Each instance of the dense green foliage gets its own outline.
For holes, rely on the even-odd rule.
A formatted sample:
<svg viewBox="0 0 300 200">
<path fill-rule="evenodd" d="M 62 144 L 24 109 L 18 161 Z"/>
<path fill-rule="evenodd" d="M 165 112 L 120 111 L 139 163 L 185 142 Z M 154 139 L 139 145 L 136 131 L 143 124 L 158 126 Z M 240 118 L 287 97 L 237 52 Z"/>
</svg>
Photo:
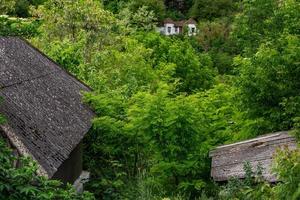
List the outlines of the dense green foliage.
<svg viewBox="0 0 300 200">
<path fill-rule="evenodd" d="M 6 122 L 6 121 L 3 115 L 2 116 L 0 112 L 0 124 L 2 124 Z M 0 96 L 0 104 L 2 102 L 2 98 Z"/>
<path fill-rule="evenodd" d="M 29 17 L 30 15 L 30 9 L 39 5 L 43 4 L 46 0 L 0 0 L 0 15 L 7 14 L 20 17 Z"/>
<path fill-rule="evenodd" d="M 230 15 L 237 10 L 239 0 L 212 0 L 208 1 L 204 0 L 194 0 L 194 2 L 190 10 L 190 16 L 199 19 L 211 19 L 228 16 Z"/>
<path fill-rule="evenodd" d="M 299 78 L 300 74 L 299 65 L 299 50 L 300 46 L 299 39 L 299 32 L 295 27 L 299 26 L 299 21 L 300 15 L 296 14 L 300 8 L 299 2 L 292 0 L 288 0 L 281 4 L 271 0 L 264 3 L 257 1 L 251 1 L 247 4 L 244 13 L 236 20 L 239 25 L 235 33 L 241 40 L 247 40 L 243 42 L 245 54 L 240 57 L 235 57 L 235 64 L 238 68 L 239 72 L 239 78 L 237 82 L 240 92 L 241 103 L 247 112 L 247 118 L 254 119 L 258 121 L 260 127 L 263 131 L 284 130 L 293 129 L 295 120 L 299 118 L 299 102 L 300 98 L 299 93 Z M 240 19 L 246 19 L 253 17 L 253 13 L 249 14 L 250 10 L 256 12 L 262 6 L 267 6 L 271 9 L 270 13 L 275 13 L 271 15 L 267 12 L 259 12 L 265 16 L 259 16 L 270 18 L 260 23 L 255 20 L 253 21 L 244 20 L 240 21 Z M 257 40 L 253 41 L 249 41 L 245 36 L 249 34 L 251 29 L 253 35 L 256 31 Z M 268 20 L 267 31 L 263 27 Z M 262 30 L 267 34 L 261 34 Z M 259 28 L 248 28 L 254 26 Z M 269 4 L 275 4 L 273 7 Z M 240 35 L 243 32 L 247 34 Z M 256 44 L 257 41 L 261 43 Z"/>
<path fill-rule="evenodd" d="M 99 199 L 161 199 L 166 196 L 175 199 L 210 199 L 206 196 L 217 199 L 299 199 L 299 152 L 280 152 L 274 167 L 282 182 L 275 186 L 270 185 L 259 178 L 254 179 L 250 178 L 251 170 L 246 170 L 249 176 L 244 182 L 236 180 L 221 188 L 209 178 L 210 162 L 208 155 L 209 150 L 218 145 L 252 137 L 273 131 L 292 130 L 299 136 L 300 120 L 300 69 L 299 65 L 300 53 L 299 31 L 300 3 L 296 0 L 246 0 L 242 1 L 224 0 L 203 1 L 163 0 L 126 0 L 101 1 L 91 0 L 48 0 L 32 12 L 39 17 L 41 25 L 36 25 L 32 22 L 26 26 L 18 20 L 14 22 L 3 21 L 0 30 L 0 35 L 23 35 L 30 38 L 33 43 L 62 66 L 91 87 L 93 91 L 84 95 L 84 101 L 93 107 L 97 115 L 93 121 L 93 126 L 84 142 L 85 149 L 84 160 L 85 168 L 91 172 L 91 180 L 85 187 Z M 192 17 L 198 19 L 199 32 L 196 36 L 190 37 L 183 35 L 168 37 L 159 34 L 154 31 L 158 22 L 165 17 L 180 19 Z M 1 9 L 13 14 L 14 5 L 5 1 Z"/>
<path fill-rule="evenodd" d="M 92 168 L 101 163 L 103 167 L 103 171 L 96 171 L 102 180 L 93 180 L 96 182 L 109 184 L 107 190 L 116 190 L 118 186 L 122 188 L 127 180 L 147 171 L 150 178 L 145 180 L 152 188 L 160 188 L 164 187 L 169 191 L 182 191 L 189 193 L 196 190 L 200 193 L 205 187 L 208 191 L 211 186 L 209 182 L 209 161 L 207 153 L 212 146 L 227 139 L 221 132 L 228 124 L 228 119 L 224 118 L 228 113 L 232 112 L 230 105 L 226 105 L 230 93 L 229 89 L 221 85 L 208 92 L 205 92 L 189 96 L 184 95 L 174 96 L 170 96 L 172 90 L 165 85 L 161 85 L 155 94 L 147 92 L 138 92 L 128 100 L 120 98 L 120 94 L 116 93 L 92 96 L 88 95 L 87 99 L 100 115 L 94 122 L 94 128 L 93 133 L 88 139 L 87 144 L 93 143 L 94 145 L 86 147 L 88 156 L 87 160 L 94 160 L 86 163 Z M 110 183 L 112 176 L 115 183 L 122 184 L 116 186 Z M 223 91 L 221 103 L 219 91 Z M 155 182 L 151 182 L 152 176 L 155 177 Z M 222 110 L 217 109 L 222 105 L 224 106 Z M 112 167 L 116 173 L 111 174 Z"/>
<path fill-rule="evenodd" d="M 40 22 L 36 20 L 31 20 L 15 18 L 11 18 L 6 16 L 0 16 L 0 35 L 5 36 L 20 36 L 28 38 L 37 35 L 37 30 L 40 24 Z"/>
</svg>

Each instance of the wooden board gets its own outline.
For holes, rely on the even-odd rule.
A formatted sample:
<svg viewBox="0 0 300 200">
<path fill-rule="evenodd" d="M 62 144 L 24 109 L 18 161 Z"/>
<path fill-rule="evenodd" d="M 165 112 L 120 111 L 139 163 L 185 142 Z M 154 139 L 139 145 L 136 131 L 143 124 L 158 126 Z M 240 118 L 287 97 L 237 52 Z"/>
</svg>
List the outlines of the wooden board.
<svg viewBox="0 0 300 200">
<path fill-rule="evenodd" d="M 290 149 L 297 149 L 297 144 L 296 139 L 288 134 L 288 132 L 277 132 L 277 133 L 266 135 L 256 138 L 228 145 L 224 145 L 217 148 L 210 152 L 210 156 L 212 159 L 211 171 L 211 175 L 215 181 L 226 181 L 233 177 L 244 178 L 245 174 L 244 169 L 244 163 L 249 162 L 252 168 L 254 172 L 259 164 L 263 169 L 263 176 L 267 181 L 272 182 L 276 182 L 276 175 L 272 171 L 272 167 L 273 159 L 277 149 L 287 147 Z"/>
</svg>

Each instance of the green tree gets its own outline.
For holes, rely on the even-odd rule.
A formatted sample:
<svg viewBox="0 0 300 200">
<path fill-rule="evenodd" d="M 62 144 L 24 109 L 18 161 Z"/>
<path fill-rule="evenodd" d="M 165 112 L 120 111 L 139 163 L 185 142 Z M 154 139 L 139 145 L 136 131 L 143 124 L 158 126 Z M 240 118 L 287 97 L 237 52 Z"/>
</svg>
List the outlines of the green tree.
<svg viewBox="0 0 300 200">
<path fill-rule="evenodd" d="M 166 0 L 164 1 L 166 6 L 166 7 L 168 10 L 178 12 L 183 15 L 186 15 L 190 7 L 192 6 L 193 0 Z"/>
<path fill-rule="evenodd" d="M 29 17 L 31 16 L 30 11 L 30 7 L 33 6 L 35 7 L 44 3 L 47 0 L 1 0 L 0 3 L 0 14 L 7 14 L 19 17 L 23 17 L 24 18 Z"/>
<path fill-rule="evenodd" d="M 131 11 L 131 12 L 135 12 L 137 10 L 141 7 L 146 6 L 151 10 L 154 12 L 156 17 L 161 20 L 164 16 L 165 8 L 164 1 L 162 0 L 133 0 L 129 2 L 129 7 Z"/>
<path fill-rule="evenodd" d="M 111 29 L 116 28 L 116 20 L 111 13 L 103 9 L 101 3 L 92 0 L 84 1 L 78 0 L 74 1 L 68 0 L 61 1 L 55 0 L 50 0 L 38 9 L 37 14 L 43 18 L 44 22 L 40 29 L 41 35 L 34 40 L 35 44 L 46 52 L 51 56 L 61 56 L 51 52 L 52 48 L 50 44 L 55 44 L 54 49 L 59 48 L 64 49 L 64 46 L 56 47 L 61 43 L 58 41 L 64 41 L 64 44 L 77 46 L 79 44 L 82 48 L 80 54 L 81 59 L 86 63 L 90 62 L 92 52 L 103 49 L 105 45 L 111 44 L 113 35 Z M 59 61 L 68 59 L 75 60 L 72 58 L 67 58 L 61 57 L 56 59 Z"/>
<path fill-rule="evenodd" d="M 161 82 L 156 90 L 142 91 L 136 93 L 130 97 L 120 89 L 99 94 L 95 93 L 86 95 L 86 100 L 95 108 L 98 115 L 94 122 L 94 129 L 87 142 L 86 153 L 87 164 L 94 175 L 89 185 L 90 189 L 96 191 L 100 197 L 107 195 L 120 195 L 127 190 L 136 191 L 130 187 L 126 189 L 126 185 L 132 185 L 135 180 L 142 172 L 146 172 L 145 184 L 157 194 L 159 189 L 170 194 L 180 192 L 193 195 L 200 194 L 203 190 L 213 192 L 209 189 L 212 185 L 209 180 L 209 164 L 208 151 L 213 146 L 231 138 L 224 130 L 229 129 L 234 106 L 228 104 L 233 92 L 228 86 L 222 84 L 212 90 L 189 96 L 182 95 L 174 96 L 173 89 L 166 84 Z"/>
<path fill-rule="evenodd" d="M 231 106 L 225 104 L 231 96 L 227 87 L 223 85 L 219 86 L 209 91 L 188 96 L 182 95 L 172 97 L 169 90 L 165 87 L 160 88 L 155 94 L 151 94 L 143 92 L 136 94 L 133 98 L 134 103 L 128 110 L 128 115 L 129 123 L 125 126 L 130 132 L 147 138 L 147 146 L 154 150 L 150 163 L 149 169 L 151 174 L 156 178 L 155 183 L 157 188 L 163 188 L 170 194 L 177 192 L 194 195 L 199 194 L 204 190 L 209 191 L 212 186 L 209 181 L 209 163 L 208 152 L 211 147 L 222 141 L 230 139 L 229 135 L 223 133 L 224 129 L 228 128 L 230 120 L 230 115 L 233 111 Z M 220 101 L 221 95 L 223 99 Z"/>
<path fill-rule="evenodd" d="M 38 29 L 41 23 L 39 22 L 41 21 L 30 19 L 21 19 L 12 17 L 4 16 L 0 16 L 0 35 L 3 36 L 19 36 L 27 38 L 30 38 L 35 36 L 38 35 Z"/>
<path fill-rule="evenodd" d="M 14 8 L 16 2 L 13 0 L 1 0 L 0 3 L 0 13 L 1 15 L 10 13 L 11 12 L 15 9 Z"/>
<path fill-rule="evenodd" d="M 190 93 L 197 90 L 204 90 L 210 88 L 213 83 L 213 76 L 215 75 L 215 71 L 212 67 L 213 64 L 208 54 L 201 54 L 199 55 L 191 45 L 187 39 L 182 40 L 175 38 L 169 38 L 162 36 L 157 33 L 147 33 L 136 36 L 147 48 L 153 49 L 153 52 L 150 58 L 153 63 L 154 67 L 158 66 L 164 63 L 171 63 L 175 65 L 175 73 L 172 78 L 179 79 L 180 84 L 178 86 L 178 90 L 181 92 L 186 92 Z"/>
<path fill-rule="evenodd" d="M 86 95 L 86 101 L 90 103 L 95 110 L 98 116 L 94 121 L 92 131 L 86 142 L 86 165 L 92 173 L 92 178 L 87 187 L 92 191 L 100 198 L 109 197 L 119 198 L 121 192 L 126 190 L 126 184 L 134 181 L 138 174 L 138 170 L 147 160 L 144 149 L 145 142 L 144 137 L 138 137 L 125 129 L 127 118 L 126 114 L 131 97 L 138 91 L 143 90 L 155 90 L 157 83 L 160 79 L 160 75 L 167 74 L 169 70 L 161 69 L 153 69 L 151 64 L 149 64 L 147 59 L 151 54 L 151 50 L 147 49 L 135 39 L 127 38 L 123 38 L 122 43 L 110 47 L 100 52 L 96 52 L 90 64 L 85 66 L 87 70 L 81 69 L 79 73 L 84 74 L 86 82 L 94 88 L 96 92 Z"/>
<path fill-rule="evenodd" d="M 241 106 L 247 110 L 247 116 L 252 119 L 261 119 L 264 132 L 278 130 L 288 130 L 294 127 L 294 119 L 299 118 L 299 105 L 300 101 L 299 94 L 300 83 L 298 78 L 300 72 L 298 63 L 300 50 L 299 33 L 295 28 L 299 24 L 296 19 L 299 19 L 300 15 L 296 11 L 300 6 L 298 2 L 293 0 L 288 0 L 273 9 L 275 16 L 270 16 L 271 20 L 268 24 L 273 24 L 281 18 L 283 20 L 279 24 L 280 29 L 274 29 L 274 32 L 268 31 L 269 35 L 274 33 L 273 37 L 267 36 L 260 41 L 266 41 L 261 43 L 253 55 L 243 57 L 236 57 L 235 63 L 239 69 L 240 75 L 237 83 L 240 88 Z M 247 42 L 245 42 L 245 49 L 248 49 Z M 265 2 L 270 3 L 274 1 L 269 0 Z M 261 21 L 263 25 L 266 21 Z M 253 9 L 257 9 L 255 6 Z M 255 23 L 259 25 L 256 21 Z"/>
<path fill-rule="evenodd" d="M 17 0 L 15 6 L 14 12 L 17 16 L 22 17 L 27 17 L 31 14 L 29 14 L 29 10 L 30 2 L 27 0 Z"/>
<path fill-rule="evenodd" d="M 133 12 L 127 7 L 121 10 L 119 14 L 118 13 L 118 18 L 122 21 L 125 26 L 132 28 L 131 32 L 135 31 L 133 30 L 144 31 L 152 31 L 156 29 L 157 23 L 157 19 L 155 16 L 154 12 L 151 10 L 146 6 L 141 6 L 143 7 L 139 7 L 137 11 Z"/>
<path fill-rule="evenodd" d="M 234 22 L 234 29 L 232 35 L 240 50 L 249 55 L 254 54 L 261 43 L 272 42 L 276 43 L 276 41 L 280 36 L 283 32 L 293 34 L 299 34 L 299 25 L 298 21 L 299 17 L 298 12 L 300 6 L 298 2 L 293 0 L 282 1 L 272 0 L 255 0 L 251 1 L 243 1 L 243 12 L 237 16 Z"/>
<path fill-rule="evenodd" d="M 207 19 L 209 20 L 230 15 L 236 11 L 236 6 L 235 2 L 239 2 L 238 1 L 230 0 L 212 0 L 208 1 L 204 0 L 195 0 L 190 10 L 190 16 L 198 19 L 199 20 Z"/>
<path fill-rule="evenodd" d="M 88 65 L 86 65 L 86 70 L 81 69 L 81 73 L 84 74 L 86 82 L 90 84 L 94 88 L 101 91 L 117 90 L 121 88 L 130 96 L 142 88 L 145 87 L 145 88 L 154 87 L 158 77 L 158 71 L 161 72 L 158 68 L 157 71 L 153 70 L 151 63 L 148 62 L 148 58 L 151 54 L 151 49 L 147 49 L 140 43 L 136 40 L 128 37 L 124 37 L 119 44 L 109 47 L 104 50 L 100 52 L 96 52 L 93 57 L 92 62 Z"/>
<path fill-rule="evenodd" d="M 132 1 L 130 0 L 102 0 L 104 7 L 108 10 L 116 14 L 120 12 L 123 8 L 127 6 L 128 2 Z"/>
<path fill-rule="evenodd" d="M 232 65 L 235 52 L 235 46 L 232 41 L 230 37 L 231 29 L 232 29 L 231 24 L 228 20 L 215 20 L 211 22 L 208 21 L 204 22 L 200 22 L 198 26 L 199 32 L 195 37 L 197 44 L 201 49 L 201 51 L 207 52 L 211 56 L 214 66 L 214 68 L 218 69 L 219 74 L 231 73 L 232 71 L 233 65 Z"/>
</svg>

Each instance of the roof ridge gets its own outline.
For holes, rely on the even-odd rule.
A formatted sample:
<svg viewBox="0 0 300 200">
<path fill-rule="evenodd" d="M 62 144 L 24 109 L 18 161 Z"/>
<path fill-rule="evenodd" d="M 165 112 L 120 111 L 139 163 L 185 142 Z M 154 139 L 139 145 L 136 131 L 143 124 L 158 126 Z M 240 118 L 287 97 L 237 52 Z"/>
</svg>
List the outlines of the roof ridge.
<svg viewBox="0 0 300 200">
<path fill-rule="evenodd" d="M 35 77 L 31 79 L 28 79 L 22 80 L 18 82 L 13 83 L 8 85 L 0 86 L 0 89 L 3 89 L 8 88 L 13 86 L 22 84 L 26 82 L 39 79 L 53 74 L 59 72 L 59 70 L 58 70 L 48 73 Z"/>
</svg>

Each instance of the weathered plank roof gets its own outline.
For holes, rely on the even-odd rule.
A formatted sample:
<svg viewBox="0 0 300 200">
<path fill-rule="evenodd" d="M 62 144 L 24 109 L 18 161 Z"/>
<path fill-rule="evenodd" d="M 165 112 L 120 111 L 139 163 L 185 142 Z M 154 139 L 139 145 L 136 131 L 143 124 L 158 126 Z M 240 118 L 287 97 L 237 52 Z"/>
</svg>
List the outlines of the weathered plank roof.
<svg viewBox="0 0 300 200">
<path fill-rule="evenodd" d="M 277 148 L 281 148 L 286 146 L 290 149 L 297 149 L 297 144 L 296 139 L 285 132 L 278 132 L 271 134 L 265 135 L 252 139 L 228 145 L 220 146 L 210 152 L 210 157 L 212 157 L 211 175 L 215 181 L 225 181 L 230 179 L 231 177 L 244 178 L 245 174 L 243 167 L 245 162 L 248 161 L 255 170 L 259 163 L 263 169 L 263 174 L 264 179 L 270 182 L 276 182 L 276 175 L 271 171 L 273 158 L 275 152 Z"/>
<path fill-rule="evenodd" d="M 21 152 L 30 154 L 38 162 L 49 177 L 52 177 L 59 167 L 68 157 L 72 151 L 82 139 L 91 126 L 91 119 L 94 114 L 88 107 L 81 102 L 81 91 L 89 91 L 89 88 L 77 80 L 60 67 L 55 63 L 24 40 L 13 37 L 0 37 L 0 95 L 4 100 L 0 107 L 0 113 L 4 114 L 8 120 L 8 124 L 2 126 L 2 128 Z"/>
</svg>

